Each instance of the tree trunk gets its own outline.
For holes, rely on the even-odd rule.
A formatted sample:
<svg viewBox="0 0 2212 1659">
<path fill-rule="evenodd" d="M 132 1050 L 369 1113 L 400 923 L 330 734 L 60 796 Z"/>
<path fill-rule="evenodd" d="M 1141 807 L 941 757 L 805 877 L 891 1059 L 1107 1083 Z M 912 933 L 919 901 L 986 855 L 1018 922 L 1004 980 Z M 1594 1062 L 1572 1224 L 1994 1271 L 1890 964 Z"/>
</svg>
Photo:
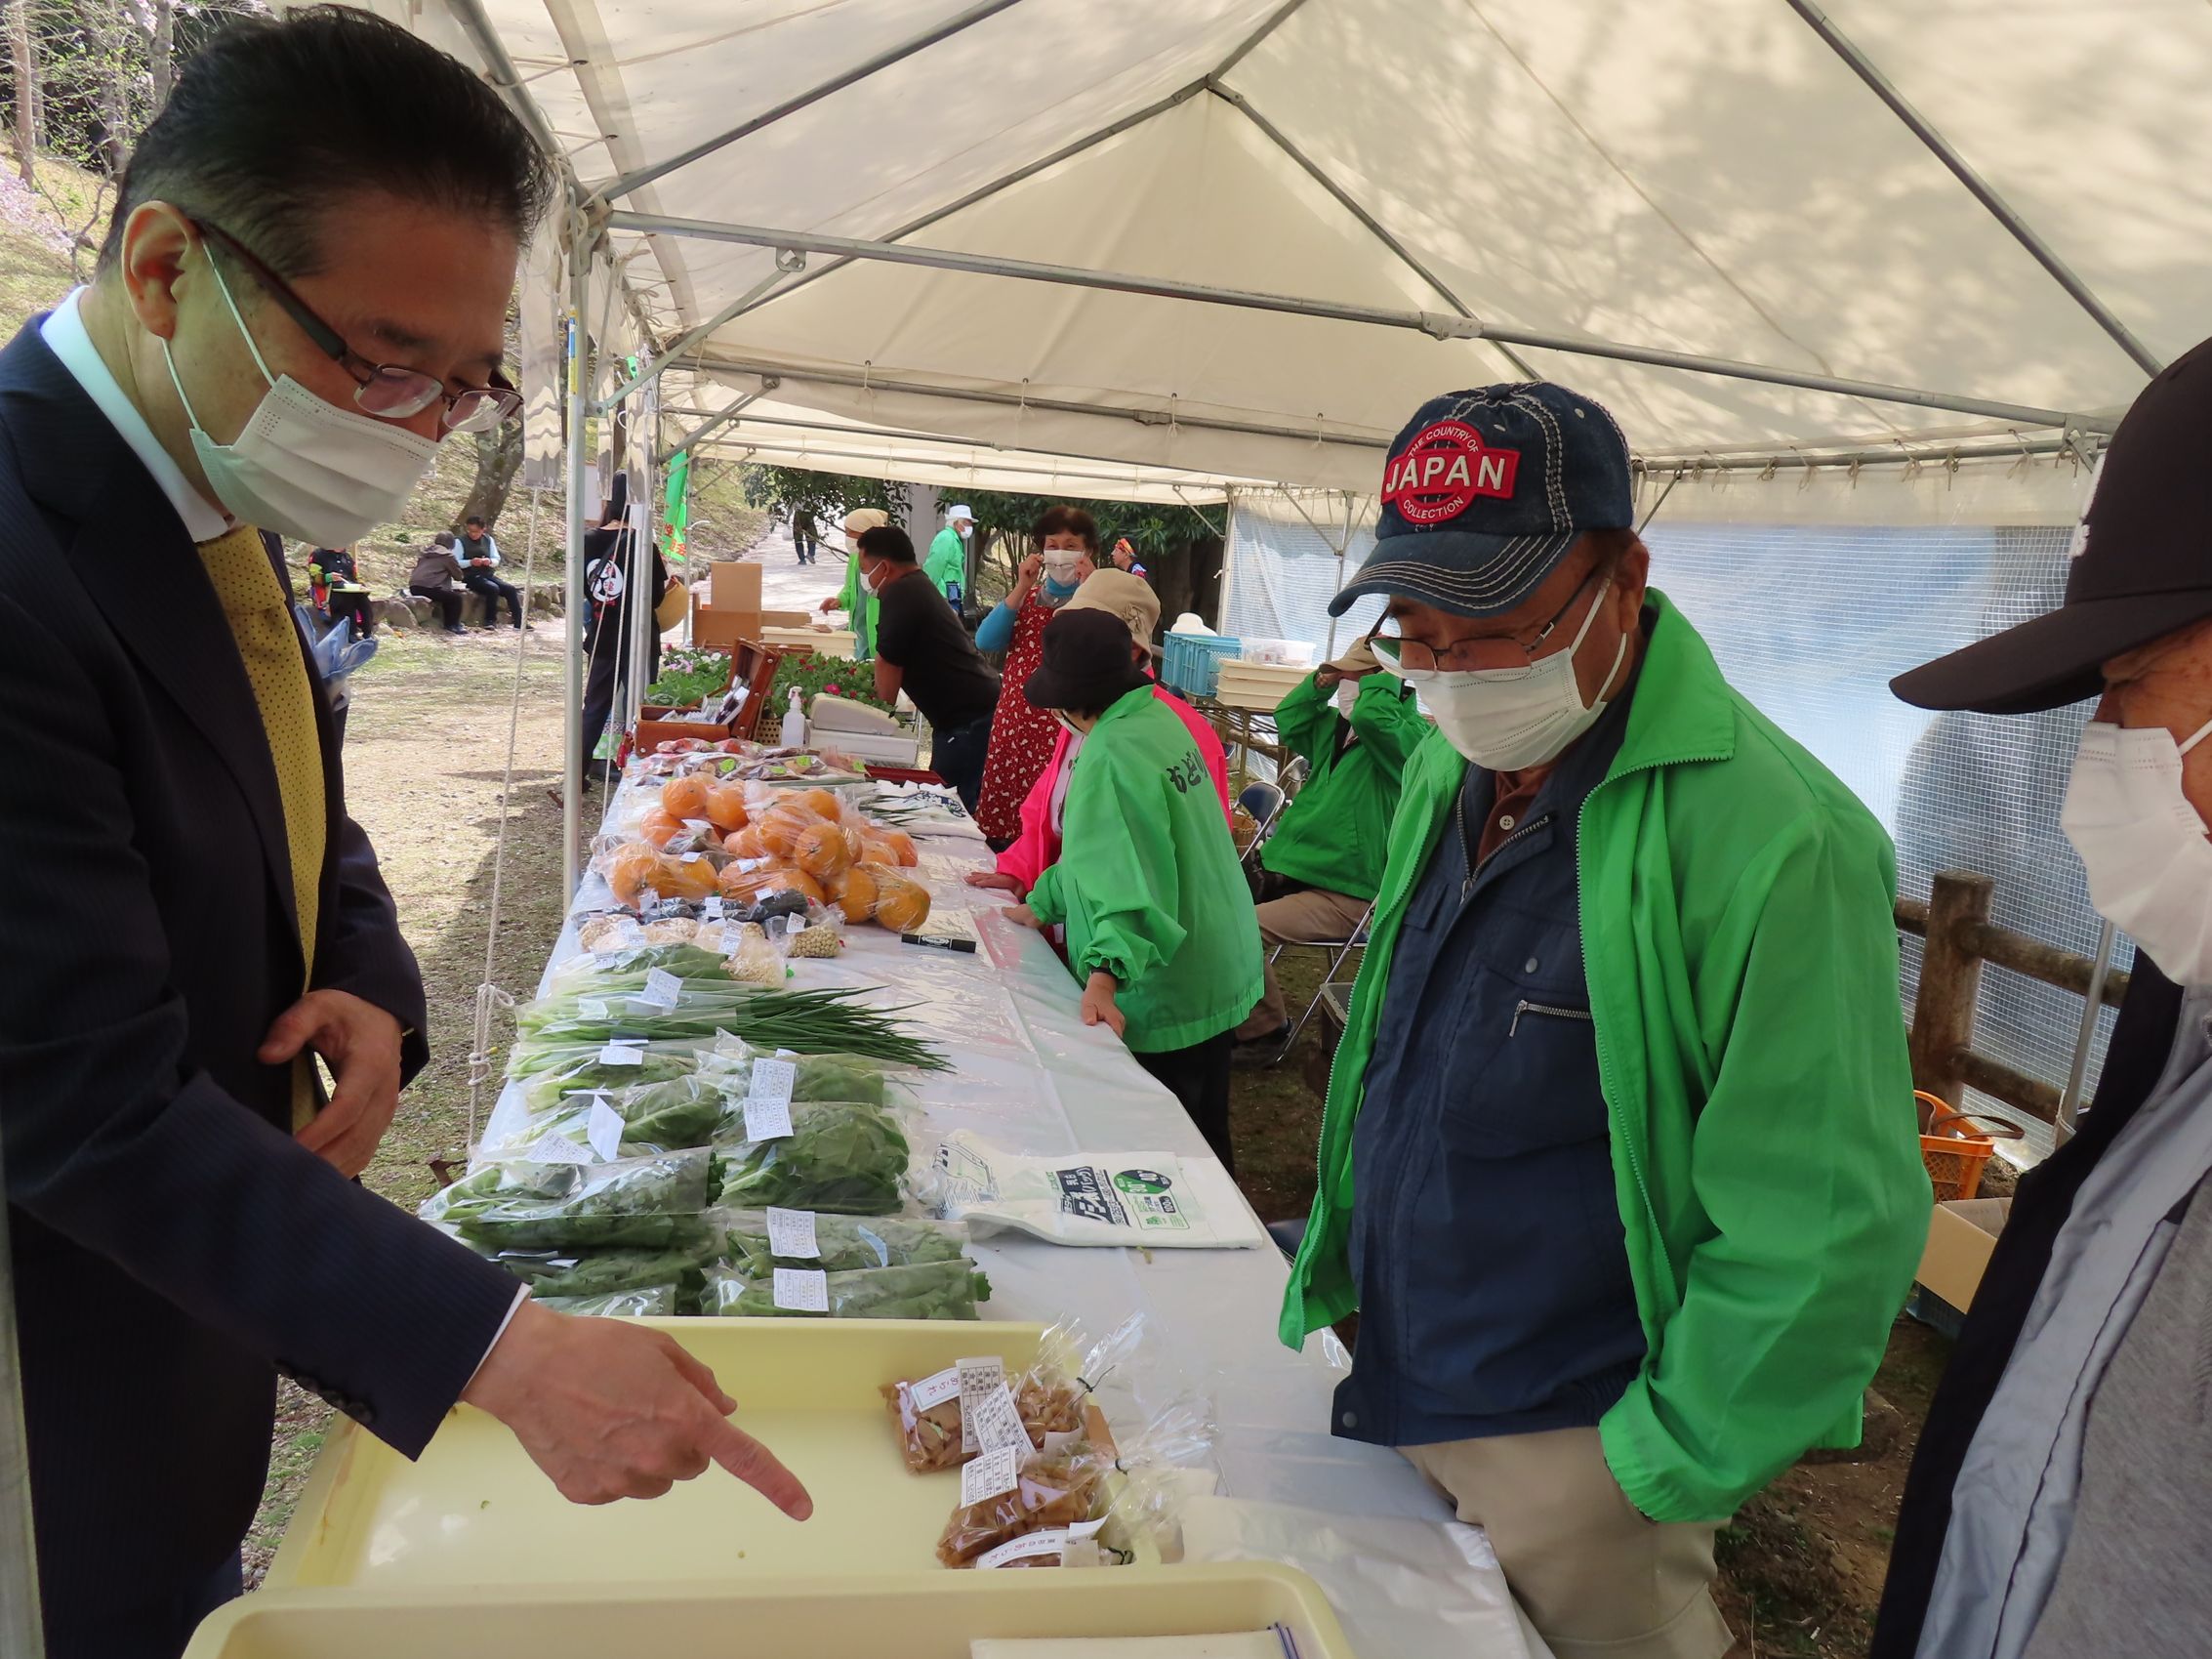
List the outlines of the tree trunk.
<svg viewBox="0 0 2212 1659">
<path fill-rule="evenodd" d="M 14 93 L 12 139 L 17 165 L 26 185 L 35 188 L 35 161 L 37 146 L 38 71 L 29 30 L 28 8 L 31 0 L 8 0 L 6 11 Z"/>
<path fill-rule="evenodd" d="M 476 474 L 454 527 L 472 516 L 481 516 L 489 526 L 495 526 L 519 470 L 523 452 L 523 435 L 521 423 L 510 421 L 489 432 L 475 434 Z"/>
<path fill-rule="evenodd" d="M 174 13 L 172 0 L 149 0 L 153 16 L 149 52 L 151 98 L 148 118 L 160 114 L 174 82 Z"/>
</svg>

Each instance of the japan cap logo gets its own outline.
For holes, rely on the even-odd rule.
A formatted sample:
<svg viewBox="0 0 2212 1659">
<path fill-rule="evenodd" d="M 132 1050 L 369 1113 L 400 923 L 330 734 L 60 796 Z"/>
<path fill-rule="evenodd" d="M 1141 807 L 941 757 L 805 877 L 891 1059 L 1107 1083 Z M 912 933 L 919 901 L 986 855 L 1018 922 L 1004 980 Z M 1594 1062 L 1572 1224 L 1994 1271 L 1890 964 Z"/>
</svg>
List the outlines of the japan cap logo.
<svg viewBox="0 0 2212 1659">
<path fill-rule="evenodd" d="M 1426 427 L 1386 467 L 1382 500 L 1410 523 L 1428 525 L 1460 516 L 1479 495 L 1508 500 L 1513 495 L 1519 451 L 1486 447 L 1479 432 L 1457 420 L 1445 420 Z"/>
</svg>

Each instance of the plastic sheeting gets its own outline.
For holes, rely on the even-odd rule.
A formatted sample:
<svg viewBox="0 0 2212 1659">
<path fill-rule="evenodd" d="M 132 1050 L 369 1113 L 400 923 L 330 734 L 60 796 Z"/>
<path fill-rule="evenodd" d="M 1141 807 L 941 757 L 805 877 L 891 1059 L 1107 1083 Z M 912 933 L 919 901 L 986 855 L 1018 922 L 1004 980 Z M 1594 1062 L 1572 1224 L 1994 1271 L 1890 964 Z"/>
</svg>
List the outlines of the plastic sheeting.
<svg viewBox="0 0 2212 1659">
<path fill-rule="evenodd" d="M 481 0 L 481 10 L 589 190 L 754 123 L 756 130 L 609 200 L 616 211 L 875 238 L 1450 317 L 2094 415 L 2125 404 L 2145 372 L 1801 19 L 1774 0 L 1423 7 L 1385 0 L 1027 0 L 994 10 L 947 0 L 759 0 L 737 15 L 711 0 Z M 712 337 L 717 362 L 784 374 L 783 396 L 885 427 L 1236 477 L 1372 490 L 1378 446 L 1426 395 L 1534 369 L 1608 401 L 1641 452 L 1661 457 L 1998 432 L 2015 423 L 1897 402 L 1392 328 L 817 255 Z M 2096 8 L 1834 0 L 1826 11 L 2153 355 L 2178 355 L 2212 313 L 2212 270 L 2191 252 L 2212 239 L 2212 134 L 2192 113 L 2212 69 L 2212 13 L 2189 0 Z M 774 271 L 774 248 L 616 229 L 608 245 L 664 337 L 714 317 Z M 457 38 L 444 0 L 382 0 L 443 44 Z"/>
</svg>

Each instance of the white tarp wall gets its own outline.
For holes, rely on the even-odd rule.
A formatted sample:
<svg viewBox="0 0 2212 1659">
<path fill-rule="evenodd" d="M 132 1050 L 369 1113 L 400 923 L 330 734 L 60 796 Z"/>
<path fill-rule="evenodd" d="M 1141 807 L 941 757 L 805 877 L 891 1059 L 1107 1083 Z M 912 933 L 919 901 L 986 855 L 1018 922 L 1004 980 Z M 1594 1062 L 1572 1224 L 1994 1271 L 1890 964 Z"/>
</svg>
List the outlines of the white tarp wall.
<svg viewBox="0 0 2212 1659">
<path fill-rule="evenodd" d="M 1241 638 L 1282 639 L 1314 644 L 1316 663 L 1325 659 L 1332 643 L 1339 650 L 1373 625 L 1383 606 L 1380 600 L 1362 600 L 1341 619 L 1331 620 L 1326 605 L 1373 548 L 1373 497 L 1331 492 L 1238 492 L 1232 498 L 1220 616 L 1213 620 L 1221 633 Z"/>
</svg>

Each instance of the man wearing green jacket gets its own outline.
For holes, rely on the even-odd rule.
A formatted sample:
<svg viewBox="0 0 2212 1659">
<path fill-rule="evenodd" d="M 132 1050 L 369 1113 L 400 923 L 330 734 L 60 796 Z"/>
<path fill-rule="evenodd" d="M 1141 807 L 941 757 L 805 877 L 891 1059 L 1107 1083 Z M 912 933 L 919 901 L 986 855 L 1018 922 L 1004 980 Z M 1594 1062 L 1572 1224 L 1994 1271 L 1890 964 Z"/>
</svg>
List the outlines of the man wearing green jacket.
<svg viewBox="0 0 2212 1659">
<path fill-rule="evenodd" d="M 1263 882 L 1257 915 L 1263 949 L 1354 937 L 1379 888 L 1388 834 L 1406 760 L 1430 732 L 1409 685 L 1386 672 L 1364 639 L 1337 659 L 1319 668 L 1283 699 L 1274 716 L 1283 746 L 1305 759 L 1312 769 L 1259 852 Z M 1290 1026 L 1272 962 L 1267 963 L 1262 1000 L 1237 1031 L 1240 1055 L 1271 1058 L 1280 1052 Z"/>
<path fill-rule="evenodd" d="M 1008 916 L 1031 927 L 1066 926 L 1068 963 L 1085 987 L 1081 1012 L 1086 1024 L 1105 1023 L 1122 1038 L 1141 1065 L 1175 1094 L 1223 1165 L 1234 1168 L 1228 1112 L 1233 1031 L 1261 991 L 1261 956 L 1253 909 L 1209 773 L 1186 726 L 1154 696 L 1151 680 L 1131 659 L 1127 625 L 1112 610 L 1070 609 L 1053 618 L 1043 633 L 1041 665 L 1023 687 L 1031 706 L 1054 711 L 1081 744 L 1071 767 L 1063 808 L 1061 853 Z"/>
<path fill-rule="evenodd" d="M 1559 1659 L 1719 1659 L 1731 1638 L 1709 1595 L 1716 1526 L 1808 1447 L 1855 1442 L 1861 1402 L 1920 1253 L 1929 1215 L 1899 1001 L 1892 848 L 1879 825 L 1833 776 L 1732 689 L 1687 619 L 1646 583 L 1649 555 L 1634 532 L 1627 445 L 1603 406 L 1558 386 L 1485 387 L 1425 404 L 1390 448 L 1375 551 L 1338 599 L 1390 597 L 1379 652 L 1420 694 L 1440 728 L 1409 762 L 1372 931 L 1324 1112 L 1316 1200 L 1283 1310 L 1287 1343 L 1360 1309 L 1355 1366 L 1333 1402 L 1336 1432 L 1397 1447 L 1487 1531 L 1517 1597 Z"/>
<path fill-rule="evenodd" d="M 847 614 L 849 628 L 855 639 L 853 658 L 864 662 L 875 655 L 876 606 L 873 592 L 863 577 L 859 547 L 860 538 L 867 530 L 889 524 L 889 516 L 881 509 L 865 508 L 849 512 L 841 523 L 847 547 L 845 575 L 840 593 L 822 601 L 819 609 L 824 613 L 841 609 Z"/>
<path fill-rule="evenodd" d="M 946 525 L 936 534 L 922 562 L 922 569 L 958 613 L 961 608 L 966 571 L 968 538 L 972 535 L 974 520 L 972 510 L 967 505 L 956 504 L 948 512 Z"/>
</svg>

